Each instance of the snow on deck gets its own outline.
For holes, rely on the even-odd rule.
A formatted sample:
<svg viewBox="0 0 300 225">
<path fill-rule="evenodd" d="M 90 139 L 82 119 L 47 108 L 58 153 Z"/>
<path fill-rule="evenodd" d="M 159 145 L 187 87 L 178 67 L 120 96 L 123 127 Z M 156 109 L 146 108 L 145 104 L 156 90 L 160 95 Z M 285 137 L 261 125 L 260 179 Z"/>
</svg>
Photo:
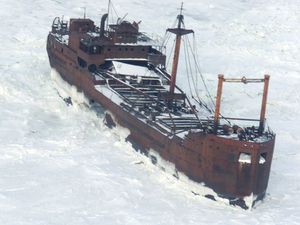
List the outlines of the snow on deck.
<svg viewBox="0 0 300 225">
<path fill-rule="evenodd" d="M 116 61 L 112 61 L 113 64 L 116 71 L 116 73 L 131 76 L 147 76 L 155 78 L 159 78 L 159 76 L 154 72 L 150 70 L 146 67 L 134 65 L 129 64 Z"/>
<path fill-rule="evenodd" d="M 96 90 L 105 96 L 118 105 L 119 105 L 124 102 L 123 98 L 116 93 L 117 92 L 112 91 L 112 89 L 111 89 L 105 85 L 95 85 Z"/>
<path fill-rule="evenodd" d="M 58 34 L 56 33 L 52 33 L 53 36 L 60 42 L 64 44 L 68 45 L 69 41 L 69 35 L 65 34 L 65 35 Z"/>
</svg>

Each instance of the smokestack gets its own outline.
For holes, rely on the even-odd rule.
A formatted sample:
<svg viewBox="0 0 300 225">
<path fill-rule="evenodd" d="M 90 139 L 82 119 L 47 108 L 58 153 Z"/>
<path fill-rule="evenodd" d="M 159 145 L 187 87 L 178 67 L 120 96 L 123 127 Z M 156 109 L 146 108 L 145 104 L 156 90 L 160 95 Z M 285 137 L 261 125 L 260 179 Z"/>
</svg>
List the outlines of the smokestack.
<svg viewBox="0 0 300 225">
<path fill-rule="evenodd" d="M 105 27 L 105 22 L 108 16 L 108 14 L 104 14 L 101 19 L 100 35 L 100 37 L 104 37 Z"/>
</svg>

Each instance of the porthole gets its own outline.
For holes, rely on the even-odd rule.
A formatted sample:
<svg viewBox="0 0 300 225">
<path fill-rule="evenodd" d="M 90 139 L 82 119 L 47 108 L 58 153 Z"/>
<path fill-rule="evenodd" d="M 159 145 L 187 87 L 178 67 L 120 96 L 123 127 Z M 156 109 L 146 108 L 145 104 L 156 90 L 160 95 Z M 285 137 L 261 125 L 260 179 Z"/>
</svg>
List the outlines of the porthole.
<svg viewBox="0 0 300 225">
<path fill-rule="evenodd" d="M 265 152 L 266 153 L 261 153 L 260 155 L 259 164 L 264 164 L 267 160 L 267 153 Z"/>
<path fill-rule="evenodd" d="M 251 164 L 251 155 L 250 153 L 242 152 L 241 152 L 239 156 L 238 162 L 245 164 Z"/>
</svg>

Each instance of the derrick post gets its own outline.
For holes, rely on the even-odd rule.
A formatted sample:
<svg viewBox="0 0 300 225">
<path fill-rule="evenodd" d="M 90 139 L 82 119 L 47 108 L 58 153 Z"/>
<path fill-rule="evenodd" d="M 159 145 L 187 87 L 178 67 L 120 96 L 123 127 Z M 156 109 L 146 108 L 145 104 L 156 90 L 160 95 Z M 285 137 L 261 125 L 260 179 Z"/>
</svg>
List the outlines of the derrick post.
<svg viewBox="0 0 300 225">
<path fill-rule="evenodd" d="M 215 111 L 214 120 L 214 133 L 217 134 L 217 132 L 219 121 L 220 109 L 221 101 L 222 91 L 224 79 L 224 75 L 222 74 L 221 73 L 218 77 L 218 85 L 216 101 Z"/>
<path fill-rule="evenodd" d="M 263 132 L 265 128 L 265 120 L 266 108 L 268 92 L 269 83 L 270 77 L 269 75 L 265 75 L 264 80 L 264 87 L 262 101 L 262 103 L 260 117 L 259 132 L 260 136 Z"/>
</svg>

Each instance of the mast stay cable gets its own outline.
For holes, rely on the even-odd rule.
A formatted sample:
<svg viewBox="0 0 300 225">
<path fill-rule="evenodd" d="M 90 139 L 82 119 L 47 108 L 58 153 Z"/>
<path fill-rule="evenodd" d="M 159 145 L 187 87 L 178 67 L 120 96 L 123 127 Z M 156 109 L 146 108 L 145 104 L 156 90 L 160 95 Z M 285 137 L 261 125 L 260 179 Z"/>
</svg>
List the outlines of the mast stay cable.
<svg viewBox="0 0 300 225">
<path fill-rule="evenodd" d="M 191 51 L 191 53 L 195 63 L 196 74 L 199 73 L 201 79 L 206 91 L 209 98 L 213 106 L 214 107 L 215 107 L 215 103 L 213 100 L 213 98 L 208 88 L 203 75 L 200 68 L 199 64 L 197 60 L 196 53 L 198 51 L 193 51 L 193 49 L 188 36 L 186 37 L 188 46 Z M 208 107 L 200 98 L 197 91 L 197 85 L 196 83 L 195 85 L 195 81 L 192 76 L 192 79 L 195 90 L 196 96 L 198 100 L 198 105 L 200 102 L 200 106 L 204 106 L 210 113 L 215 111 L 213 109 Z M 228 120 L 221 114 L 220 113 L 220 117 L 227 121 L 230 125 L 231 124 L 229 120 Z M 195 36 L 193 33 L 194 42 L 195 44 Z M 185 26 L 184 22 L 183 25 L 184 26 Z M 196 48 L 196 46 L 193 47 Z M 194 98 L 193 95 L 192 98 Z M 189 53 L 188 56 L 189 58 Z M 188 50 L 187 52 L 189 52 Z M 197 83 L 197 79 L 196 82 Z"/>
</svg>

